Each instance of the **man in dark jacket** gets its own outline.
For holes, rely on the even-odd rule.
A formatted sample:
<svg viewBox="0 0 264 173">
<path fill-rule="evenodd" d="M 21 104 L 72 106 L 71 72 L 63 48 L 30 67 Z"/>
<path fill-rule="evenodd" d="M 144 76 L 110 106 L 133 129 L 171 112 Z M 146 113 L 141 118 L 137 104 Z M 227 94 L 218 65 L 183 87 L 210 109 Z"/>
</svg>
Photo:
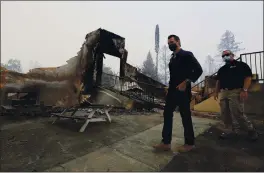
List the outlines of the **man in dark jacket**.
<svg viewBox="0 0 264 173">
<path fill-rule="evenodd" d="M 170 77 L 169 87 L 168 92 L 166 98 L 166 102 L 164 112 L 164 123 L 162 133 L 162 141 L 160 144 L 153 146 L 156 149 L 167 150 L 171 150 L 172 131 L 173 121 L 173 113 L 177 105 L 180 109 L 180 114 L 182 119 L 182 123 L 184 128 L 184 132 L 185 144 L 179 148 L 179 151 L 188 151 L 193 149 L 195 142 L 194 133 L 191 115 L 190 104 L 192 94 L 191 93 L 191 82 L 196 82 L 201 75 L 203 71 L 201 66 L 197 60 L 194 56 L 192 52 L 186 51 L 181 49 L 181 45 L 180 38 L 175 35 L 170 35 L 168 38 L 168 44 L 170 49 L 173 53 L 169 63 Z"/>
</svg>

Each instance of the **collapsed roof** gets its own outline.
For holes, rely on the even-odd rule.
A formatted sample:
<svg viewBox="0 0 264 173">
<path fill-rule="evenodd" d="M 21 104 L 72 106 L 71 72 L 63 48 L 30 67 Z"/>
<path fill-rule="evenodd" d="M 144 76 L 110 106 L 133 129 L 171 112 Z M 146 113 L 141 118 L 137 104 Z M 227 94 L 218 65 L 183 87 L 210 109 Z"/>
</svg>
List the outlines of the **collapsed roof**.
<svg viewBox="0 0 264 173">
<path fill-rule="evenodd" d="M 99 39 L 100 45 L 100 51 L 104 53 L 109 54 L 109 55 L 117 57 L 122 58 L 123 51 L 125 48 L 125 38 L 122 37 L 118 35 L 103 29 L 100 28 L 98 29 L 100 37 Z M 88 33 L 86 37 L 89 35 Z"/>
</svg>

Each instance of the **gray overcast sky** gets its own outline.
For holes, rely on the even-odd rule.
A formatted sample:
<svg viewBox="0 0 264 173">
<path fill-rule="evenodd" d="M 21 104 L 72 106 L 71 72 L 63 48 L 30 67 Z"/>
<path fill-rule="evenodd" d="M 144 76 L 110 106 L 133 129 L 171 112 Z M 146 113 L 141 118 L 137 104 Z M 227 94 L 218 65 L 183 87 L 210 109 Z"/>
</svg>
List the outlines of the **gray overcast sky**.
<svg viewBox="0 0 264 173">
<path fill-rule="evenodd" d="M 221 35 L 227 30 L 231 30 L 235 35 L 237 41 L 243 41 L 242 46 L 246 48 L 243 52 L 263 51 L 263 1 L 238 1 L 230 2 L 224 1 L 215 2 L 213 1 L 209 2 L 203 1 L 199 2 L 155 1 L 156 2 L 147 1 L 143 2 L 137 1 L 126 2 L 112 1 L 105 2 L 101 1 L 97 2 L 85 1 L 78 2 L 74 1 L 56 2 L 47 1 L 39 2 L 15 2 L 1 1 L 1 62 L 5 62 L 10 58 L 16 58 L 22 60 L 23 71 L 28 71 L 30 60 L 38 61 L 43 67 L 64 65 L 65 61 L 74 56 L 78 52 L 86 34 L 101 27 L 126 38 L 126 47 L 128 51 L 128 62 L 134 65 L 141 65 L 150 49 L 154 59 L 154 36 L 156 23 L 160 26 L 160 45 L 166 44 L 168 34 L 176 34 L 181 38 L 183 49 L 192 51 L 199 61 L 203 63 L 205 58 L 208 54 L 215 55 L 217 46 L 220 40 Z M 107 62 L 116 72 L 119 65 L 118 59 L 107 56 Z"/>
</svg>

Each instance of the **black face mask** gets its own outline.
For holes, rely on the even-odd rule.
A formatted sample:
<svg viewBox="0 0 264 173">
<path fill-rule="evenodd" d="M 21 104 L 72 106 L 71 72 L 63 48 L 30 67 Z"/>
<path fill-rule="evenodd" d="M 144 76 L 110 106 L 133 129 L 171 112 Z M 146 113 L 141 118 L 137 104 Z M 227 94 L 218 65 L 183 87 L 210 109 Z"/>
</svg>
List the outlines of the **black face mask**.
<svg viewBox="0 0 264 173">
<path fill-rule="evenodd" d="M 171 43 L 173 44 L 169 44 L 169 48 L 171 51 L 175 51 L 177 47 L 176 43 Z"/>
</svg>

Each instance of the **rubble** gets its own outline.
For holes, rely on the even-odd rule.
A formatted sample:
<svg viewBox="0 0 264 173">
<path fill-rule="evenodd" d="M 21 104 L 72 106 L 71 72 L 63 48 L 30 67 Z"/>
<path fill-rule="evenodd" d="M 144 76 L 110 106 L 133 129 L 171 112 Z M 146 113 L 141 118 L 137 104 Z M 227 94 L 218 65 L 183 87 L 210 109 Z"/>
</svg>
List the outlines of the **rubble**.
<svg viewBox="0 0 264 173">
<path fill-rule="evenodd" d="M 112 47 L 116 47 L 117 50 L 106 50 L 107 43 L 102 42 L 103 36 L 107 37 L 108 31 L 98 29 L 86 35 L 85 40 L 76 56 L 68 60 L 66 64 L 58 67 L 40 68 L 36 68 L 31 70 L 25 74 L 12 71 L 4 71 L 6 72 L 3 77 L 1 72 L 1 77 L 5 79 L 5 84 L 1 83 L 1 103 L 5 101 L 4 94 L 10 92 L 37 92 L 39 95 L 39 101 L 44 103 L 46 105 L 52 105 L 57 106 L 70 107 L 79 103 L 79 97 L 83 84 L 83 72 L 88 69 L 94 69 L 94 63 L 96 59 L 97 52 L 94 51 L 101 42 L 101 49 L 105 49 L 105 52 L 122 57 L 122 54 L 119 52 L 124 52 L 124 46 L 121 42 L 125 39 L 119 39 L 122 41 L 118 41 L 119 37 L 115 36 L 113 40 Z"/>
<path fill-rule="evenodd" d="M 128 53 L 125 47 L 125 38 L 100 28 L 86 35 L 85 40 L 76 56 L 68 60 L 66 64 L 58 67 L 36 68 L 31 70 L 27 73 L 20 73 L 3 69 L 4 73 L 1 73 L 1 86 L 1 103 L 2 107 L 8 105 L 25 105 L 37 106 L 42 105 L 41 110 L 45 110 L 46 113 L 53 112 L 62 112 L 65 108 L 69 109 L 82 104 L 87 104 L 88 108 L 91 104 L 111 105 L 128 109 L 130 114 L 141 114 L 144 112 L 150 112 L 155 108 L 163 108 L 165 95 L 164 88 L 166 86 L 139 72 L 136 67 L 126 63 Z M 102 80 L 102 75 L 109 75 L 102 72 L 104 53 L 120 58 L 120 76 L 110 76 L 111 84 Z M 131 109 L 137 109 L 136 111 Z"/>
</svg>

